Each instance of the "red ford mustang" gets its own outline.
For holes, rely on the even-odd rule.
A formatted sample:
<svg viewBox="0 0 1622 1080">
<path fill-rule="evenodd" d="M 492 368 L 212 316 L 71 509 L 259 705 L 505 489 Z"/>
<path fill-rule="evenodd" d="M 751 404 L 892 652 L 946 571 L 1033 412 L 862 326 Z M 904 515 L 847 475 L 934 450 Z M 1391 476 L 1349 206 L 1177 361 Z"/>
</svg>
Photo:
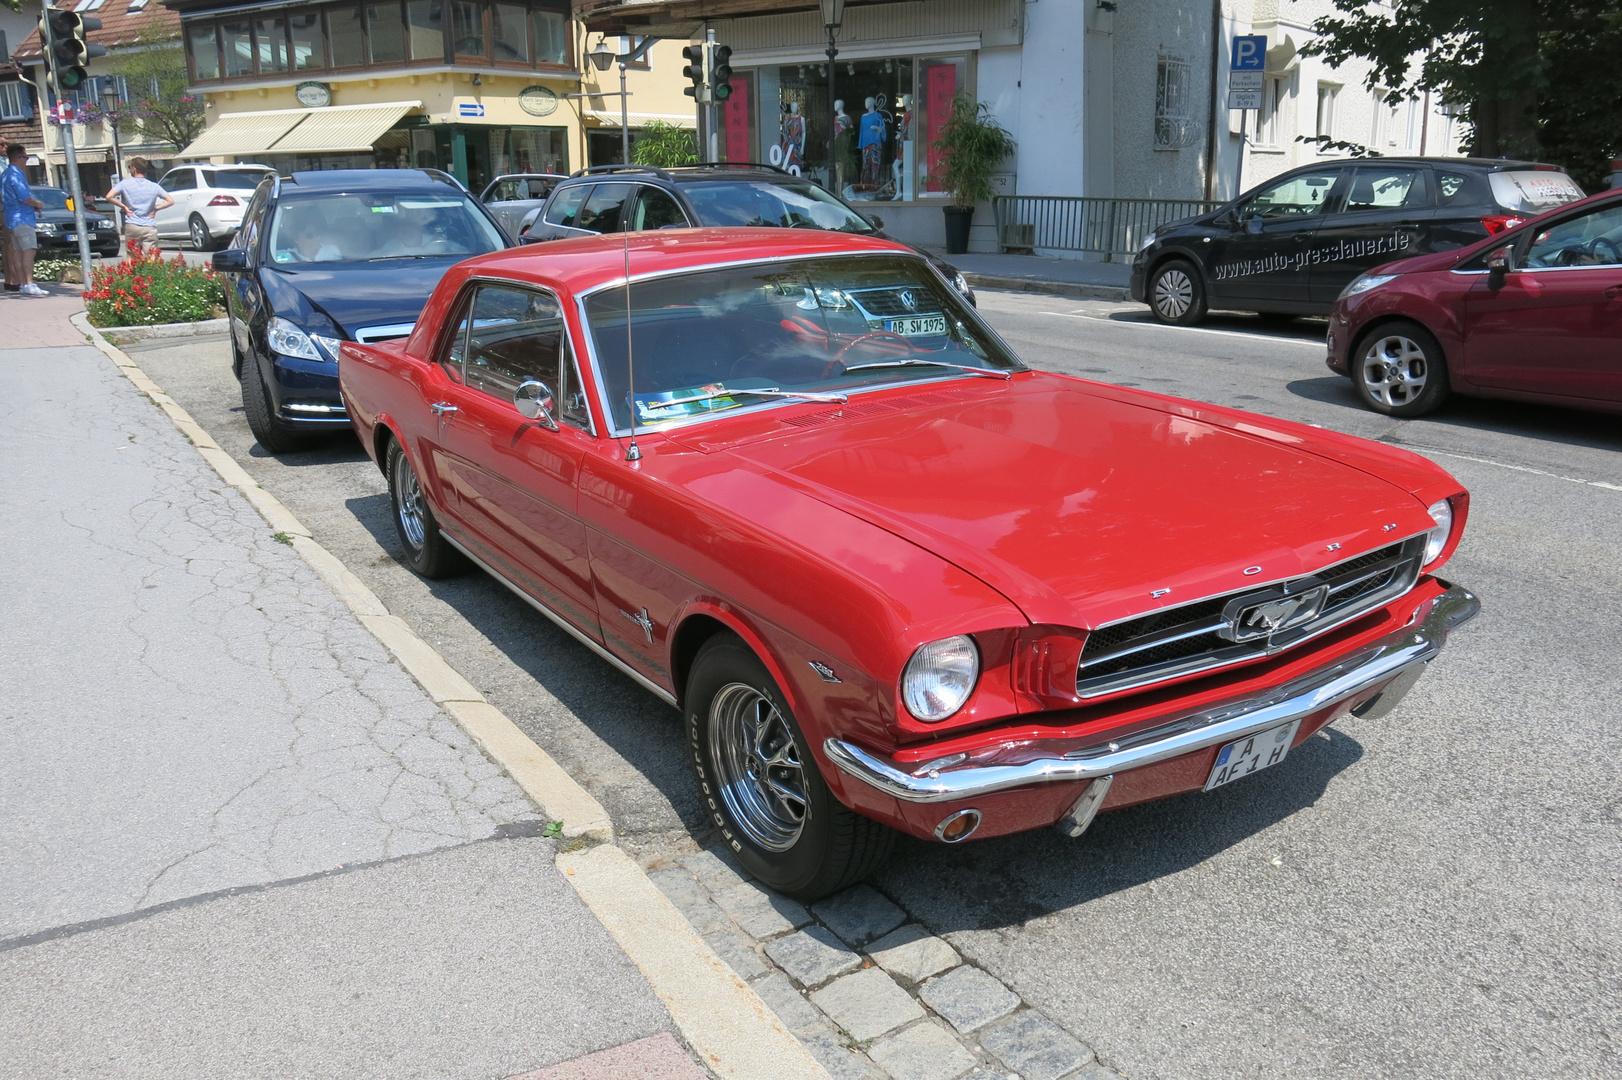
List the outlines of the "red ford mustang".
<svg viewBox="0 0 1622 1080">
<path fill-rule="evenodd" d="M 408 340 L 341 347 L 340 384 L 360 437 L 388 477 L 405 560 L 430 578 L 474 561 L 644 687 L 682 710 L 698 780 L 716 825 L 744 864 L 772 887 L 806 898 L 833 892 L 873 868 L 896 830 L 951 843 L 1055 824 L 1078 837 L 1099 811 L 1222 785 L 1281 762 L 1292 748 L 1341 715 L 1389 712 L 1478 601 L 1435 575 L 1459 543 L 1469 496 L 1447 472 L 1405 451 L 1305 426 L 1028 369 L 922 257 L 887 241 L 838 234 L 737 229 L 643 233 L 558 242 L 471 259 L 448 271 Z"/>
</svg>

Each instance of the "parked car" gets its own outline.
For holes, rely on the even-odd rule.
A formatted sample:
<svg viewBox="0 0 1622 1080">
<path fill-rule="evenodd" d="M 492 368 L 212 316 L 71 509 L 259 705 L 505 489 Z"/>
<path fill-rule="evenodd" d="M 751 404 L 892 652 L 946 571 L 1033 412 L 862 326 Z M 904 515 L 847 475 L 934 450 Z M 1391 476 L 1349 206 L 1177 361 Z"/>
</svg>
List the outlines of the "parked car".
<svg viewBox="0 0 1622 1080">
<path fill-rule="evenodd" d="M 78 233 L 70 195 L 63 189 L 45 186 L 31 186 L 32 196 L 44 203 L 44 208 L 36 211 L 37 259 L 63 258 L 77 259 L 78 255 Z M 118 257 L 121 241 L 114 222 L 95 211 L 86 209 L 85 222 L 92 253 L 105 258 Z"/>
<path fill-rule="evenodd" d="M 1553 207 L 1581 198 L 1583 190 L 1555 165 L 1488 159 L 1379 158 L 1331 161 L 1291 171 L 1206 214 L 1157 228 L 1133 262 L 1131 297 L 1148 304 L 1158 320 L 1175 325 L 1196 324 L 1211 309 L 1250 311 L 1279 316 L 1326 315 L 1343 288 L 1362 272 L 1395 258 L 1459 249 Z"/>
<path fill-rule="evenodd" d="M 1350 284 L 1333 307 L 1328 338 L 1328 366 L 1350 377 L 1362 402 L 1375 411 L 1404 419 L 1434 411 L 1451 393 L 1542 402 L 1622 412 L 1622 191 L 1608 191 L 1550 212 L 1462 250 L 1405 260 L 1377 267 Z"/>
<path fill-rule="evenodd" d="M 171 167 L 158 183 L 174 200 L 172 205 L 157 211 L 154 217 L 159 239 L 188 239 L 197 251 L 213 250 L 228 243 L 241 224 L 247 202 L 259 184 L 275 172 L 263 165 L 242 164 L 229 166 L 189 165 Z"/>
<path fill-rule="evenodd" d="M 556 187 L 545 206 L 526 215 L 519 230 L 520 240 L 534 242 L 623 231 L 694 227 L 760 226 L 823 229 L 894 240 L 883 232 L 883 220 L 875 215 L 864 215 L 817 184 L 767 164 L 714 163 L 667 169 L 644 166 L 606 165 L 581 170 Z M 965 278 L 950 262 L 916 247 L 972 304 L 976 299 Z"/>
<path fill-rule="evenodd" d="M 1098 811 L 1222 785 L 1284 761 L 1289 750 L 1338 717 L 1389 712 L 1478 601 L 1437 575 L 1460 540 L 1469 496 L 1443 469 L 1409 452 L 1322 429 L 1029 369 L 915 251 L 877 238 L 813 230 L 709 229 L 569 240 L 472 259 L 448 270 L 408 339 L 340 346 L 340 385 L 361 441 L 387 475 L 403 559 L 424 577 L 445 576 L 469 558 L 657 697 L 681 709 L 698 782 L 713 821 L 740 862 L 769 886 L 808 899 L 854 881 L 882 858 L 894 831 L 951 843 L 1053 825 L 1080 836 Z"/>
<path fill-rule="evenodd" d="M 558 174 L 526 174 L 502 174 L 489 183 L 479 198 L 512 237 L 519 236 L 524 218 L 532 211 L 539 208 L 556 185 L 568 177 Z"/>
<path fill-rule="evenodd" d="M 231 277 L 227 293 L 234 369 L 240 380 L 246 419 L 262 447 L 273 453 L 296 449 L 310 436 L 349 424 L 338 386 L 337 354 L 340 341 L 379 341 L 408 336 L 441 275 L 455 262 L 512 245 L 489 213 L 450 176 L 435 170 L 374 169 L 297 172 L 286 178 L 271 174 L 254 190 L 234 246 L 213 255 L 214 269 Z"/>
</svg>

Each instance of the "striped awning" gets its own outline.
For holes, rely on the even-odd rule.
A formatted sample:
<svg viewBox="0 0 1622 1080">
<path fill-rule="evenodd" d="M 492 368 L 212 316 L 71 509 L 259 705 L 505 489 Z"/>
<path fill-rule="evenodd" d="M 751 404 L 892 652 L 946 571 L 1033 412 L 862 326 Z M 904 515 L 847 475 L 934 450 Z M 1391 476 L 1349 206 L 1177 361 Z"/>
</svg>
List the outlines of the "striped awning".
<svg viewBox="0 0 1622 1080">
<path fill-rule="evenodd" d="M 377 139 L 412 109 L 421 108 L 421 101 L 413 101 L 303 109 L 277 110 L 224 114 L 179 154 L 180 158 L 334 152 L 362 152 L 370 150 Z"/>
<path fill-rule="evenodd" d="M 632 111 L 627 116 L 628 124 L 632 127 L 644 126 L 651 121 L 659 121 L 679 127 L 690 129 L 696 129 L 696 115 L 691 113 L 677 114 L 652 113 Z M 621 125 L 621 112 L 617 109 L 587 109 L 583 111 L 586 118 L 595 120 L 602 125 L 617 128 Z"/>
</svg>

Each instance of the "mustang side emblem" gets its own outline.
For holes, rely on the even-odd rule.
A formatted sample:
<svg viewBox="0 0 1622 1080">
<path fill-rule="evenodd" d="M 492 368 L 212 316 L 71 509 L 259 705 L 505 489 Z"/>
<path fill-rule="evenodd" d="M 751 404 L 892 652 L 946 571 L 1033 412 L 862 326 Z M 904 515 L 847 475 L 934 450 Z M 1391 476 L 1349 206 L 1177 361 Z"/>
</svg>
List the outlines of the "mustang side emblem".
<svg viewBox="0 0 1622 1080">
<path fill-rule="evenodd" d="M 841 683 L 842 681 L 836 674 L 833 669 L 822 663 L 815 661 L 810 661 L 809 665 L 822 681 L 829 683 Z"/>
<path fill-rule="evenodd" d="M 1320 584 L 1288 594 L 1277 588 L 1236 598 L 1225 605 L 1223 615 L 1226 625 L 1218 629 L 1218 634 L 1226 639 L 1241 643 L 1270 638 L 1281 631 L 1291 629 L 1309 622 L 1319 615 L 1328 597 L 1329 585 Z"/>
<path fill-rule="evenodd" d="M 649 616 L 645 606 L 637 613 L 633 614 L 622 609 L 620 613 L 629 620 L 638 625 L 642 630 L 649 645 L 653 644 L 653 632 L 654 624 Z"/>
</svg>

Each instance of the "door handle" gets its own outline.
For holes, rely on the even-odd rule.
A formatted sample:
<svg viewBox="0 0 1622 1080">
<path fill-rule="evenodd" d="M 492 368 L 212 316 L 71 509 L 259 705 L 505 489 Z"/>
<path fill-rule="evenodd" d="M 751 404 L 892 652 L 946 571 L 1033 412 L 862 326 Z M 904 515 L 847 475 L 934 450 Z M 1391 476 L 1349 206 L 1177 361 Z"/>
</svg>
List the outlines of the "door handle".
<svg viewBox="0 0 1622 1080">
<path fill-rule="evenodd" d="M 458 408 L 448 402 L 443 401 L 430 404 L 429 408 L 438 416 L 442 418 L 447 415 L 458 412 Z"/>
<path fill-rule="evenodd" d="M 1617 284 L 1611 286 L 1604 290 L 1603 294 L 1606 298 L 1614 300 L 1622 297 L 1622 284 Z"/>
</svg>

